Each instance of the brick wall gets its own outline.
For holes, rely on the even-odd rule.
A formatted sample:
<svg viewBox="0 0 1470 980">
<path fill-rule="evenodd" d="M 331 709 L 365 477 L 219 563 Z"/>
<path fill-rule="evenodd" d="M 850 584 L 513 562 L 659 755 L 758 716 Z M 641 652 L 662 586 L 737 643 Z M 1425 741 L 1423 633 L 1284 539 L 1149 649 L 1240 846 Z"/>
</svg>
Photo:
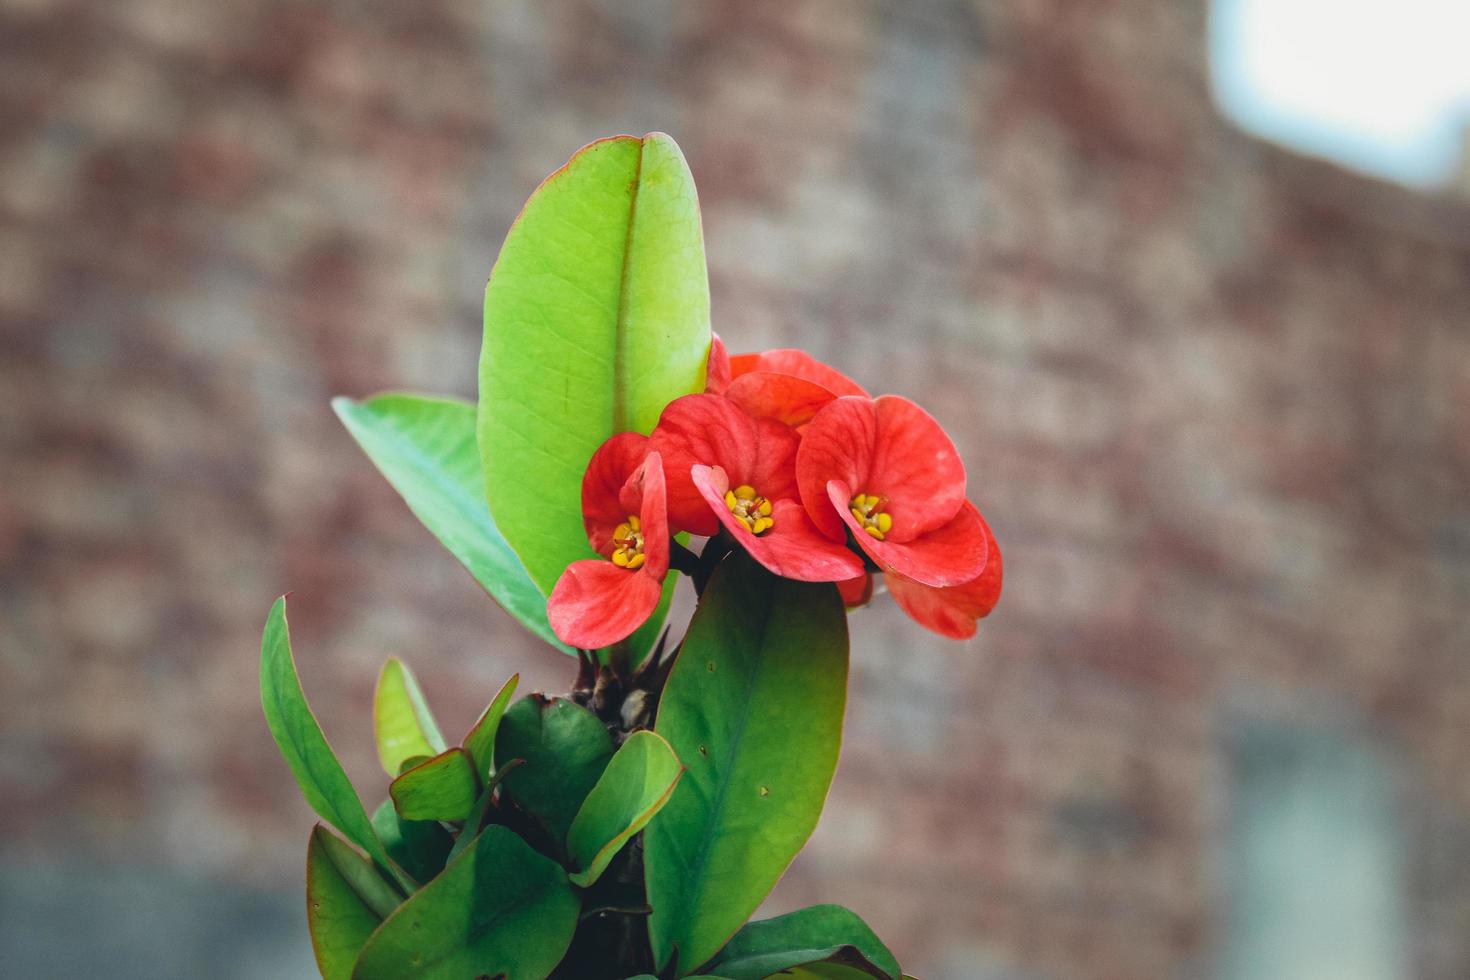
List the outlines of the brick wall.
<svg viewBox="0 0 1470 980">
<path fill-rule="evenodd" d="M 1369 182 L 1251 141 L 1219 119 L 1208 97 L 1204 0 L 796 2 L 243 2 L 12 0 L 0 8 L 0 514 L 0 858 L 14 866 L 148 870 L 274 894 L 294 909 L 308 815 L 264 731 L 255 692 L 259 629 L 272 596 L 294 589 L 293 628 L 306 688 L 359 786 L 379 788 L 366 709 L 377 666 L 390 653 L 410 659 L 449 730 L 468 725 L 506 674 L 561 689 L 570 667 L 522 636 L 415 522 L 334 421 L 326 399 L 393 387 L 473 394 L 481 287 L 507 225 L 538 179 L 595 135 L 663 129 L 680 139 L 701 189 L 717 329 L 738 349 L 800 344 L 878 389 L 918 396 L 954 433 L 1007 556 L 1007 596 L 976 642 L 960 647 L 924 637 L 886 603 L 860 614 L 847 744 L 827 815 L 770 907 L 837 899 L 859 909 L 920 976 L 1116 980 L 1207 976 L 1224 936 L 1233 736 L 1258 718 L 1347 733 L 1385 751 L 1400 779 L 1413 976 L 1450 980 L 1470 972 L 1470 210 Z"/>
</svg>

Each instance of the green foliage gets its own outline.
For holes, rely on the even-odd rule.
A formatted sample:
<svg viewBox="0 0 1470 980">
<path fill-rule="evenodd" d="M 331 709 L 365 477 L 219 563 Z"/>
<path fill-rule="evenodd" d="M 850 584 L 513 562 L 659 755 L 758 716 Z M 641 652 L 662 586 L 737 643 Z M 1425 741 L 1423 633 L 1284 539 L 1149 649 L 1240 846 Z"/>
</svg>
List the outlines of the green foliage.
<svg viewBox="0 0 1470 980">
<path fill-rule="evenodd" d="M 463 980 L 504 975 L 509 980 L 537 980 L 545 977 L 565 954 L 578 919 L 579 901 L 562 868 L 538 853 L 505 827 L 490 826 L 440 875 L 402 904 L 370 937 L 352 973 L 353 980 Z"/>
<path fill-rule="evenodd" d="M 290 649 L 284 599 L 273 605 L 262 640 L 261 693 L 268 725 L 309 803 L 352 844 L 317 825 L 307 848 L 308 923 L 325 980 L 545 978 L 572 949 L 557 975 L 644 961 L 649 950 L 603 948 L 637 935 L 609 916 L 645 914 L 658 973 L 693 980 L 759 980 L 775 975 L 812 980 L 897 980 L 895 958 L 854 912 L 828 904 L 745 925 L 812 831 L 830 786 L 839 749 L 848 667 L 846 619 L 836 588 L 776 578 L 737 550 L 716 569 L 661 692 L 655 731 L 634 731 L 617 750 L 602 718 L 573 701 L 536 694 L 514 701 L 518 674 L 500 689 L 458 747 L 447 747 L 411 671 L 395 658 L 384 664 L 372 704 L 377 747 L 391 795 L 370 819 L 306 703 Z M 703 388 L 710 340 L 708 287 L 697 199 L 687 165 L 672 139 L 656 134 L 607 138 L 583 148 L 535 191 L 508 235 L 486 290 L 479 404 L 405 394 L 332 402 L 346 427 L 418 517 L 501 605 L 536 635 L 568 653 L 548 627 L 545 598 L 569 562 L 591 556 L 581 521 L 580 483 L 589 457 L 606 438 L 621 431 L 649 432 L 668 401 Z M 677 577 L 669 575 L 658 611 L 608 663 L 618 672 L 638 663 L 661 631 Z M 641 831 L 646 895 L 614 859 Z"/>
<path fill-rule="evenodd" d="M 348 980 L 359 953 L 380 922 L 400 904 L 397 897 L 370 863 L 319 824 L 312 830 L 307 853 L 307 913 L 309 930 L 318 966 L 325 980 Z"/>
<path fill-rule="evenodd" d="M 669 799 L 683 771 L 683 767 L 667 742 L 654 732 L 640 731 L 632 734 L 618 749 L 579 809 L 567 835 L 567 851 L 573 867 L 581 869 L 570 876 L 574 884 L 585 887 L 595 882 L 619 850 L 654 817 Z"/>
<path fill-rule="evenodd" d="M 726 560 L 711 579 L 665 687 L 655 729 L 667 739 L 688 769 L 672 798 L 645 831 L 645 864 L 654 957 L 661 970 L 677 952 L 680 970 L 689 971 L 714 955 L 764 898 L 815 827 L 835 769 L 845 703 L 848 654 L 845 615 L 836 587 L 779 579 L 739 553 Z"/>
<path fill-rule="evenodd" d="M 501 530 L 542 592 L 548 594 L 567 563 L 592 556 L 581 525 L 580 484 L 588 460 L 604 439 L 623 430 L 650 431 L 663 407 L 675 397 L 702 389 L 710 338 L 708 287 L 698 202 L 691 174 L 675 142 L 663 134 L 639 138 L 622 135 L 584 147 L 534 192 L 507 236 L 486 289 L 479 385 L 478 436 L 486 493 Z"/>
<path fill-rule="evenodd" d="M 310 806 L 325 820 L 333 825 L 383 867 L 394 874 L 401 884 L 410 885 L 390 860 L 346 774 L 326 740 L 307 703 L 300 684 L 290 646 L 284 596 L 273 604 L 263 635 L 260 678 L 262 705 L 269 729 Z"/>
<path fill-rule="evenodd" d="M 480 791 L 470 758 L 462 748 L 453 747 L 403 773 L 392 781 L 388 790 L 398 814 L 406 820 L 462 821 L 468 816 Z"/>
<path fill-rule="evenodd" d="M 406 760 L 418 756 L 431 756 L 445 749 L 445 743 L 414 676 L 407 666 L 396 658 L 388 658 L 380 673 L 374 695 L 374 725 L 379 757 L 385 772 L 392 778 L 400 773 Z"/>
<path fill-rule="evenodd" d="M 499 726 L 519 683 L 519 674 L 514 674 L 501 688 L 465 737 L 462 744 L 466 752 L 470 755 L 476 776 L 483 782 L 488 780 L 494 768 L 494 745 Z"/>
<path fill-rule="evenodd" d="M 895 958 L 860 917 L 846 908 L 835 905 L 817 905 L 774 918 L 746 924 L 707 967 L 730 980 L 758 980 L 803 966 L 815 976 L 875 977 L 884 980 L 897 980 L 901 972 Z"/>
<path fill-rule="evenodd" d="M 385 394 L 360 402 L 340 397 L 333 400 L 333 407 L 351 434 L 416 515 L 503 608 L 535 634 L 566 653 L 572 650 L 557 640 L 547 621 L 545 595 L 530 579 L 519 558 L 501 534 L 486 503 L 475 431 L 475 406 L 459 400 L 406 394 Z"/>
<path fill-rule="evenodd" d="M 533 694 L 513 704 L 502 719 L 495 746 L 496 765 L 502 766 L 511 759 L 523 759 L 525 763 L 504 775 L 503 791 L 540 821 L 558 847 L 562 846 L 575 815 L 613 755 L 613 743 L 604 725 L 590 711 L 568 700 Z"/>
<path fill-rule="evenodd" d="M 374 830 L 386 849 L 391 859 L 419 883 L 427 881 L 442 870 L 455 840 L 439 822 L 431 820 L 406 820 L 399 816 L 391 799 L 386 799 L 374 812 L 371 819 Z"/>
</svg>

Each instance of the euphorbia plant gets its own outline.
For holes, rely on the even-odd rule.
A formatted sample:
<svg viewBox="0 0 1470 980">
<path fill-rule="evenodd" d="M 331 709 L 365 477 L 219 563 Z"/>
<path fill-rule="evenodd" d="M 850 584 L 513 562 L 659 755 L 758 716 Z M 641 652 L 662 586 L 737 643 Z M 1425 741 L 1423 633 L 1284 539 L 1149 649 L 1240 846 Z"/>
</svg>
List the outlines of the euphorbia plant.
<svg viewBox="0 0 1470 980">
<path fill-rule="evenodd" d="M 963 463 L 937 422 L 908 399 L 870 393 L 836 369 L 793 349 L 729 356 L 711 329 L 702 237 L 693 181 L 673 140 L 658 134 L 593 142 L 539 187 L 510 231 L 487 287 L 479 404 L 404 394 L 333 403 L 344 423 L 415 513 L 507 611 L 554 648 L 576 658 L 576 681 L 565 696 L 517 695 L 512 676 L 457 746 L 446 741 L 406 665 L 388 660 L 372 705 L 379 755 L 390 784 L 370 817 L 307 708 L 290 653 L 283 598 L 270 610 L 261 655 L 262 700 L 268 724 L 308 801 L 325 822 L 311 833 L 307 855 L 308 923 L 324 978 L 725 978 L 901 976 L 893 956 L 854 912 L 830 904 L 747 923 L 815 827 L 836 766 L 846 696 L 848 612 L 872 599 L 877 573 L 903 609 L 926 628 L 961 639 L 993 608 L 1001 588 L 1001 552 L 975 505 Z M 699 602 L 686 630 L 665 625 L 670 595 L 680 575 L 689 578 Z"/>
</svg>

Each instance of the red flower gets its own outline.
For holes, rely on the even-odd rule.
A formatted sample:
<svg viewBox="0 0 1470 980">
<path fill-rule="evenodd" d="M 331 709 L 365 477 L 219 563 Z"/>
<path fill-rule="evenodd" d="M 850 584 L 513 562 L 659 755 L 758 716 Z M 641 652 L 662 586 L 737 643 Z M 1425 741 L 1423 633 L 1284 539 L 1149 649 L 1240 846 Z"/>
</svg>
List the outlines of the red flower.
<svg viewBox="0 0 1470 980">
<path fill-rule="evenodd" d="M 966 473 L 954 446 L 937 422 L 913 402 L 887 394 L 876 399 L 846 395 L 823 408 L 808 425 L 797 458 L 797 478 L 802 504 L 819 529 L 832 540 L 845 540 L 847 530 L 879 567 L 928 586 L 957 586 L 972 580 L 984 570 L 987 553 L 986 532 L 977 510 L 965 506 Z"/>
<path fill-rule="evenodd" d="M 583 520 L 590 545 L 604 558 L 575 561 L 561 575 L 548 600 L 548 621 L 561 641 L 582 649 L 597 649 L 625 639 L 647 620 L 658 604 L 669 565 L 669 534 L 664 473 L 659 453 L 650 451 L 648 438 L 630 431 L 613 436 L 598 449 L 589 464 L 582 486 Z"/>
<path fill-rule="evenodd" d="M 861 562 L 851 551 L 819 534 L 800 503 L 795 476 L 795 460 L 800 438 L 788 427 L 771 419 L 752 418 L 726 397 L 695 393 L 673 401 L 664 411 L 650 439 L 650 446 L 662 456 L 668 477 L 667 491 L 669 523 L 676 529 L 709 536 L 723 528 L 759 562 L 780 576 L 807 581 L 834 581 L 855 577 L 864 570 Z"/>
<path fill-rule="evenodd" d="M 725 395 L 754 417 L 775 419 L 793 427 L 803 426 L 825 405 L 841 395 L 868 395 L 863 388 L 837 370 L 796 349 L 779 349 L 730 357 L 722 343 L 717 340 L 711 352 L 708 390 Z"/>
<path fill-rule="evenodd" d="M 901 608 L 920 625 L 952 639 L 968 639 L 976 633 L 977 620 L 988 616 L 997 603 L 1002 589 L 1003 565 L 1001 552 L 989 527 L 976 511 L 988 542 L 988 557 L 983 571 L 975 578 L 959 585 L 939 588 L 925 585 L 893 572 L 886 574 L 888 589 Z M 966 501 L 964 507 L 974 511 L 974 506 Z"/>
</svg>

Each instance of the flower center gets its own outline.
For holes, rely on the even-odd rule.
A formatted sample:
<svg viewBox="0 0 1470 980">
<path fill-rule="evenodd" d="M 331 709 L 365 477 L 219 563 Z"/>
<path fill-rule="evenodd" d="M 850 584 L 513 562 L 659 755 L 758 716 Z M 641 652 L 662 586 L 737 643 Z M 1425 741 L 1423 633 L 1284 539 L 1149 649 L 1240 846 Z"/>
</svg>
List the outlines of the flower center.
<svg viewBox="0 0 1470 980">
<path fill-rule="evenodd" d="M 759 535 L 770 529 L 773 525 L 771 501 L 757 494 L 754 488 L 748 485 L 742 485 L 726 492 L 724 500 L 727 506 L 737 519 L 754 534 Z"/>
<path fill-rule="evenodd" d="M 850 500 L 850 512 L 867 534 L 878 540 L 883 540 L 894 524 L 892 516 L 882 510 L 886 498 L 876 495 L 859 493 Z"/>
<path fill-rule="evenodd" d="M 643 566 L 646 560 L 644 552 L 644 537 L 641 530 L 639 516 L 629 515 L 624 523 L 620 524 L 614 531 L 613 540 L 615 548 L 610 558 L 615 565 L 632 570 L 636 570 Z"/>
</svg>

